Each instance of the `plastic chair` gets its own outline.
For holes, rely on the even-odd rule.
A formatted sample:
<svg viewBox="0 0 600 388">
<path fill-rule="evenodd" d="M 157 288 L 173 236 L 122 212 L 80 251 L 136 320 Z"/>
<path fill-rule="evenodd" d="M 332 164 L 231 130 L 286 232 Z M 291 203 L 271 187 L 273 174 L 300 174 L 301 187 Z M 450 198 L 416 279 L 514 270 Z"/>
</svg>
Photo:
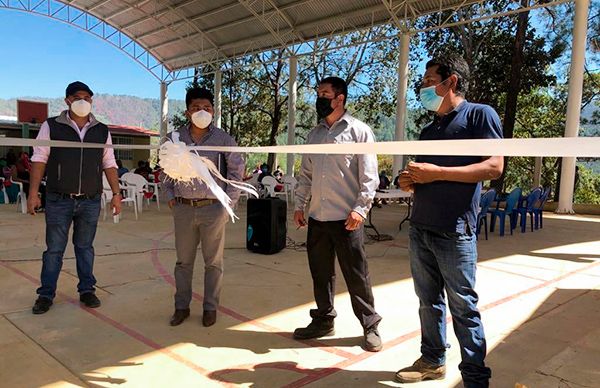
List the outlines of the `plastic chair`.
<svg viewBox="0 0 600 388">
<path fill-rule="evenodd" d="M 480 211 L 477 216 L 477 220 L 476 223 L 477 227 L 476 234 L 477 238 L 478 238 L 482 224 L 484 224 L 485 230 L 485 239 L 488 240 L 488 229 L 487 214 L 490 206 L 494 200 L 496 196 L 496 192 L 494 189 L 490 189 L 481 197 L 480 204 Z"/>
<path fill-rule="evenodd" d="M 101 197 L 101 207 L 103 210 L 103 220 L 106 220 L 107 212 L 107 204 L 111 201 L 113 196 L 112 189 L 110 186 L 105 174 L 102 175 L 103 181 L 103 191 Z M 136 195 L 129 196 L 121 198 L 121 203 L 132 203 L 134 208 L 135 217 L 138 221 L 138 214 L 136 200 Z"/>
<path fill-rule="evenodd" d="M 506 203 L 504 209 L 495 209 L 491 210 L 491 220 L 490 231 L 494 233 L 496 217 L 500 218 L 500 236 L 504 236 L 505 224 L 505 219 L 508 214 L 510 222 L 510 232 L 512 236 L 513 230 L 516 226 L 516 221 L 517 215 L 513 211 L 519 200 L 521 195 L 522 190 L 520 188 L 516 188 L 510 193 L 506 199 Z"/>
<path fill-rule="evenodd" d="M 535 203 L 533 208 L 534 220 L 534 228 L 535 230 L 543 228 L 543 211 L 545 204 L 549 197 L 551 192 L 551 187 L 546 187 L 548 188 L 544 189 L 539 199 L 536 204 Z M 539 188 L 542 189 L 542 187 Z"/>
<path fill-rule="evenodd" d="M 146 179 L 142 176 L 138 174 L 132 173 L 126 173 L 120 178 L 129 186 L 134 186 L 136 194 L 137 199 L 138 209 L 140 213 L 143 211 L 143 199 L 145 199 L 149 207 L 151 198 L 156 198 L 157 207 L 160 212 L 160 207 L 158 191 L 157 186 L 154 186 L 155 190 L 150 192 L 148 189 L 150 185 Z"/>
<path fill-rule="evenodd" d="M 518 217 L 520 214 L 520 221 L 521 231 L 523 234 L 526 230 L 526 225 L 527 215 L 530 214 L 531 226 L 532 233 L 534 229 L 534 217 L 535 219 L 533 208 L 537 204 L 542 193 L 540 188 L 535 188 L 526 198 L 525 206 L 520 206 L 516 209 L 513 209 L 513 213 L 515 213 L 515 217 Z"/>
<path fill-rule="evenodd" d="M 283 185 L 283 191 L 277 192 L 275 191 L 275 187 L 280 184 L 279 183 L 274 177 L 269 176 L 265 176 L 262 180 L 261 182 L 263 186 L 267 189 L 267 195 L 271 197 L 283 196 L 287 203 L 287 191 L 285 185 Z"/>
<path fill-rule="evenodd" d="M 284 175 L 281 180 L 285 187 L 285 188 L 289 195 L 291 203 L 295 201 L 295 190 L 298 183 L 297 180 L 294 176 L 288 175 Z"/>
<path fill-rule="evenodd" d="M 11 183 L 19 187 L 19 193 L 18 193 L 16 202 L 17 208 L 17 213 L 19 210 L 19 203 L 21 206 L 21 210 L 22 214 L 26 214 L 27 212 L 27 196 L 23 188 L 23 183 L 14 181 L 11 176 Z"/>
</svg>

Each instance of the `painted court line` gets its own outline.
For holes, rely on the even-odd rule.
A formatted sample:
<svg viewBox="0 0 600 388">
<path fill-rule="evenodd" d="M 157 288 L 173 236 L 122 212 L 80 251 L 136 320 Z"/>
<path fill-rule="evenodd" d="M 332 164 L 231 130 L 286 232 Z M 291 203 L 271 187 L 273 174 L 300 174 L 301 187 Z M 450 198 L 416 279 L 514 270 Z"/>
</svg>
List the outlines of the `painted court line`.
<svg viewBox="0 0 600 388">
<path fill-rule="evenodd" d="M 586 266 L 566 273 L 558 277 L 549 280 L 498 300 L 478 308 L 481 312 L 488 310 L 511 301 L 525 295 L 547 287 L 560 281 L 587 270 L 600 265 L 600 261 L 586 265 Z M 379 353 L 369 353 L 365 352 L 350 359 L 348 359 L 322 370 L 315 374 L 304 377 L 284 386 L 286 388 L 293 388 L 302 387 L 306 385 L 317 381 L 332 375 L 346 367 L 350 366 L 373 356 Z M 384 344 L 384 349 L 382 352 L 390 349 L 408 340 L 416 337 L 420 335 L 420 328 L 395 339 Z"/>
<path fill-rule="evenodd" d="M 188 367 L 204 376 L 206 376 L 211 372 L 173 352 L 161 345 L 157 343 L 135 330 L 130 328 L 124 324 L 117 321 L 102 313 L 97 310 L 84 307 L 79 303 L 79 301 L 60 292 L 56 292 L 69 303 L 77 307 L 125 334 L 139 342 L 144 344 L 149 347 Z M 29 281 L 35 285 L 39 284 L 38 280 L 30 275 L 4 262 L 0 262 L 0 264 L 12 272 Z"/>
<path fill-rule="evenodd" d="M 337 354 L 347 359 L 331 367 L 322 369 L 314 373 L 308 374 L 302 378 L 284 387 L 300 387 L 331 375 L 344 368 L 376 355 L 378 353 L 364 352 L 357 354 L 342 351 L 344 355 L 337 353 Z M 547 281 L 540 279 L 534 279 L 542 283 L 506 297 L 479 308 L 480 311 L 484 311 L 515 299 L 521 296 L 546 287 L 552 284 L 590 268 L 600 263 L 596 262 Z M 160 273 L 164 280 L 174 286 L 175 282 L 173 276 L 168 273 L 159 261 L 157 248 L 159 243 L 171 233 L 168 233 L 159 239 L 153 241 L 152 260 L 156 269 Z M 234 318 L 275 333 L 281 334 L 278 329 L 265 324 L 257 320 L 253 320 L 225 307 L 220 307 L 219 310 Z M 420 335 L 420 329 L 416 329 L 384 344 L 384 351 L 394 347 Z M 323 347 L 319 341 L 310 341 L 316 343 L 315 346 L 324 351 L 339 350 L 331 347 Z M 202 296 L 195 293 L 194 297 L 199 300 L 202 300 Z M 290 336 L 281 335 L 288 338 L 294 339 Z M 451 322 L 451 317 L 450 315 L 447 322 Z M 308 344 L 308 341 L 299 341 Z M 512 274 L 516 276 L 521 274 Z"/>
<path fill-rule="evenodd" d="M 477 264 L 477 268 L 479 269 L 480 268 L 496 272 L 500 272 L 508 274 L 515 276 L 531 279 L 537 281 L 542 282 L 545 280 L 544 279 L 537 277 L 527 275 L 512 271 L 501 269 L 496 267 L 492 265 L 481 264 Z"/>
<path fill-rule="evenodd" d="M 134 339 L 205 376 L 225 374 L 232 369 L 227 369 L 217 373 L 209 371 L 167 349 L 140 333 L 96 310 L 83 307 L 78 301 L 64 294 L 58 294 L 69 302 L 78 307 Z M 285 386 L 288 387 L 301 387 L 332 375 L 345 368 L 378 354 L 376 353 L 364 352 L 360 354 L 354 354 L 329 347 L 319 347 L 322 343 L 315 341 L 300 341 L 316 347 L 323 350 L 329 351 L 346 359 L 332 366 L 313 372 L 307 370 L 289 367 L 281 364 L 272 366 L 277 369 L 285 369 L 301 371 L 305 376 Z M 525 295 L 547 287 L 579 273 L 600 265 L 600 260 L 559 276 L 490 303 L 479 308 L 482 312 L 506 303 Z M 256 320 L 253 320 L 227 308 L 221 308 L 222 312 L 234 318 L 254 325 L 269 331 L 279 332 L 276 328 Z M 157 248 L 160 241 L 167 237 L 172 232 L 165 235 L 158 240 L 153 240 L 154 248 L 151 252 L 154 264 L 158 263 L 157 269 L 162 277 L 167 281 L 174 280 L 166 271 L 159 261 Z M 420 335 L 420 328 L 384 343 L 385 351 L 390 349 Z M 37 279 L 5 262 L 0 262 L 2 266 L 23 278 L 37 285 Z M 195 297 L 202 300 L 202 296 L 196 294 Z"/>
<path fill-rule="evenodd" d="M 223 306 L 219 306 L 218 311 L 235 319 L 244 323 L 252 325 L 279 336 L 288 339 L 293 340 L 324 351 L 347 359 L 355 356 L 356 354 L 334 347 L 328 346 L 317 340 L 298 340 L 294 339 L 292 333 L 285 332 L 280 329 L 264 323 L 258 320 L 247 317 L 229 308 Z M 153 240 L 153 248 L 151 254 L 152 263 L 159 274 L 166 282 L 175 287 L 175 278 L 169 273 L 168 273 L 158 258 L 158 245 L 162 240 L 174 232 L 169 232 L 157 240 Z M 195 292 L 192 293 L 193 298 L 199 301 L 203 301 L 203 296 Z"/>
</svg>

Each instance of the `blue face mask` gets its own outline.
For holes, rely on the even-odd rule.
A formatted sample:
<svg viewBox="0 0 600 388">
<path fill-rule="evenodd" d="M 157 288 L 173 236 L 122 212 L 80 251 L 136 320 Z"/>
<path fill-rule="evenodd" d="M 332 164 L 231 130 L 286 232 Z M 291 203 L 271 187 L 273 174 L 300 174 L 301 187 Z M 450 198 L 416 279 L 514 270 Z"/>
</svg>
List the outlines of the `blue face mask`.
<svg viewBox="0 0 600 388">
<path fill-rule="evenodd" d="M 421 88 L 420 91 L 420 99 L 423 106 L 426 110 L 437 112 L 441 105 L 445 96 L 441 96 L 437 95 L 436 91 L 436 87 L 446 81 L 442 81 L 441 83 L 429 87 Z"/>
</svg>

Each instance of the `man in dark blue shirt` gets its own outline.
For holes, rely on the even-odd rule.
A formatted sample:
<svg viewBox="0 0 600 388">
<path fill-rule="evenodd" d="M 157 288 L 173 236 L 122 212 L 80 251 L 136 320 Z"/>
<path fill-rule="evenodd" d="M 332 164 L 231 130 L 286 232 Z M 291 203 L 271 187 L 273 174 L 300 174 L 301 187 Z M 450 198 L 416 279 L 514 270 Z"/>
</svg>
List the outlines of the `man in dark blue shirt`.
<svg viewBox="0 0 600 388">
<path fill-rule="evenodd" d="M 406 383 L 445 378 L 446 324 L 446 308 L 444 288 L 447 294 L 454 327 L 461 349 L 462 361 L 459 366 L 465 387 L 488 387 L 491 370 L 485 366 L 486 342 L 480 314 L 477 308 L 478 296 L 474 289 L 477 252 L 475 231 L 482 181 L 498 178 L 503 170 L 503 157 L 455 156 L 420 156 L 401 173 L 399 180 L 401 190 L 414 191 L 414 202 L 411 220 L 409 255 L 415 290 L 420 301 L 421 341 L 421 356 L 413 365 L 396 372 L 396 380 Z M 421 131 L 420 140 L 441 140 L 503 138 L 499 116 L 490 106 L 468 102 L 463 98 L 468 90 L 469 67 L 461 57 L 448 55 L 427 62 L 420 92 L 421 100 L 425 108 L 436 113 L 435 119 Z"/>
</svg>

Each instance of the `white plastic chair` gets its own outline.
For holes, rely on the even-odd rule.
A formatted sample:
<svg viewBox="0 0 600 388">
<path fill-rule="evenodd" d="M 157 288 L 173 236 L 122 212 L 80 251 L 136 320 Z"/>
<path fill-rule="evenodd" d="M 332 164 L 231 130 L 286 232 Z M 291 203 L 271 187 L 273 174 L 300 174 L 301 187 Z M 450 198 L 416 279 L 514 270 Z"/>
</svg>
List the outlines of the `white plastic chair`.
<svg viewBox="0 0 600 388">
<path fill-rule="evenodd" d="M 12 182 L 11 183 L 16 185 L 19 187 L 19 191 L 16 202 L 17 208 L 17 213 L 19 210 L 19 205 L 21 205 L 21 210 L 22 214 L 26 214 L 27 212 L 27 196 L 23 188 L 23 183 L 14 181 L 11 176 L 10 181 Z"/>
<path fill-rule="evenodd" d="M 102 175 L 103 181 L 103 190 L 101 198 L 101 207 L 103 210 L 103 220 L 106 220 L 107 212 L 107 204 L 112 200 L 113 194 L 112 189 L 110 186 L 105 174 Z M 121 199 L 121 203 L 132 203 L 134 208 L 135 217 L 138 221 L 138 214 L 137 207 L 136 198 L 135 194 L 131 195 L 128 194 L 128 196 Z"/>
<path fill-rule="evenodd" d="M 282 182 L 284 185 L 286 190 L 289 195 L 290 201 L 293 202 L 295 201 L 295 190 L 298 183 L 296 178 L 294 176 L 288 175 L 284 175 L 282 178 Z"/>
<path fill-rule="evenodd" d="M 275 187 L 280 183 L 273 177 L 269 176 L 265 176 L 262 180 L 261 182 L 262 184 L 267 190 L 268 195 L 272 197 L 283 196 L 287 203 L 287 191 L 285 185 L 283 185 L 283 191 L 277 192 L 275 191 Z"/>
<path fill-rule="evenodd" d="M 143 200 L 145 197 L 145 193 L 149 192 L 153 194 L 151 197 L 146 199 L 148 206 L 150 205 L 150 199 L 156 198 L 157 207 L 160 212 L 160 207 L 158 191 L 158 186 L 154 183 L 154 191 L 149 190 L 150 185 L 146 179 L 142 176 L 138 174 L 132 173 L 126 173 L 120 178 L 129 186 L 134 186 L 136 194 L 138 206 L 138 209 L 140 213 L 143 211 Z"/>
</svg>

